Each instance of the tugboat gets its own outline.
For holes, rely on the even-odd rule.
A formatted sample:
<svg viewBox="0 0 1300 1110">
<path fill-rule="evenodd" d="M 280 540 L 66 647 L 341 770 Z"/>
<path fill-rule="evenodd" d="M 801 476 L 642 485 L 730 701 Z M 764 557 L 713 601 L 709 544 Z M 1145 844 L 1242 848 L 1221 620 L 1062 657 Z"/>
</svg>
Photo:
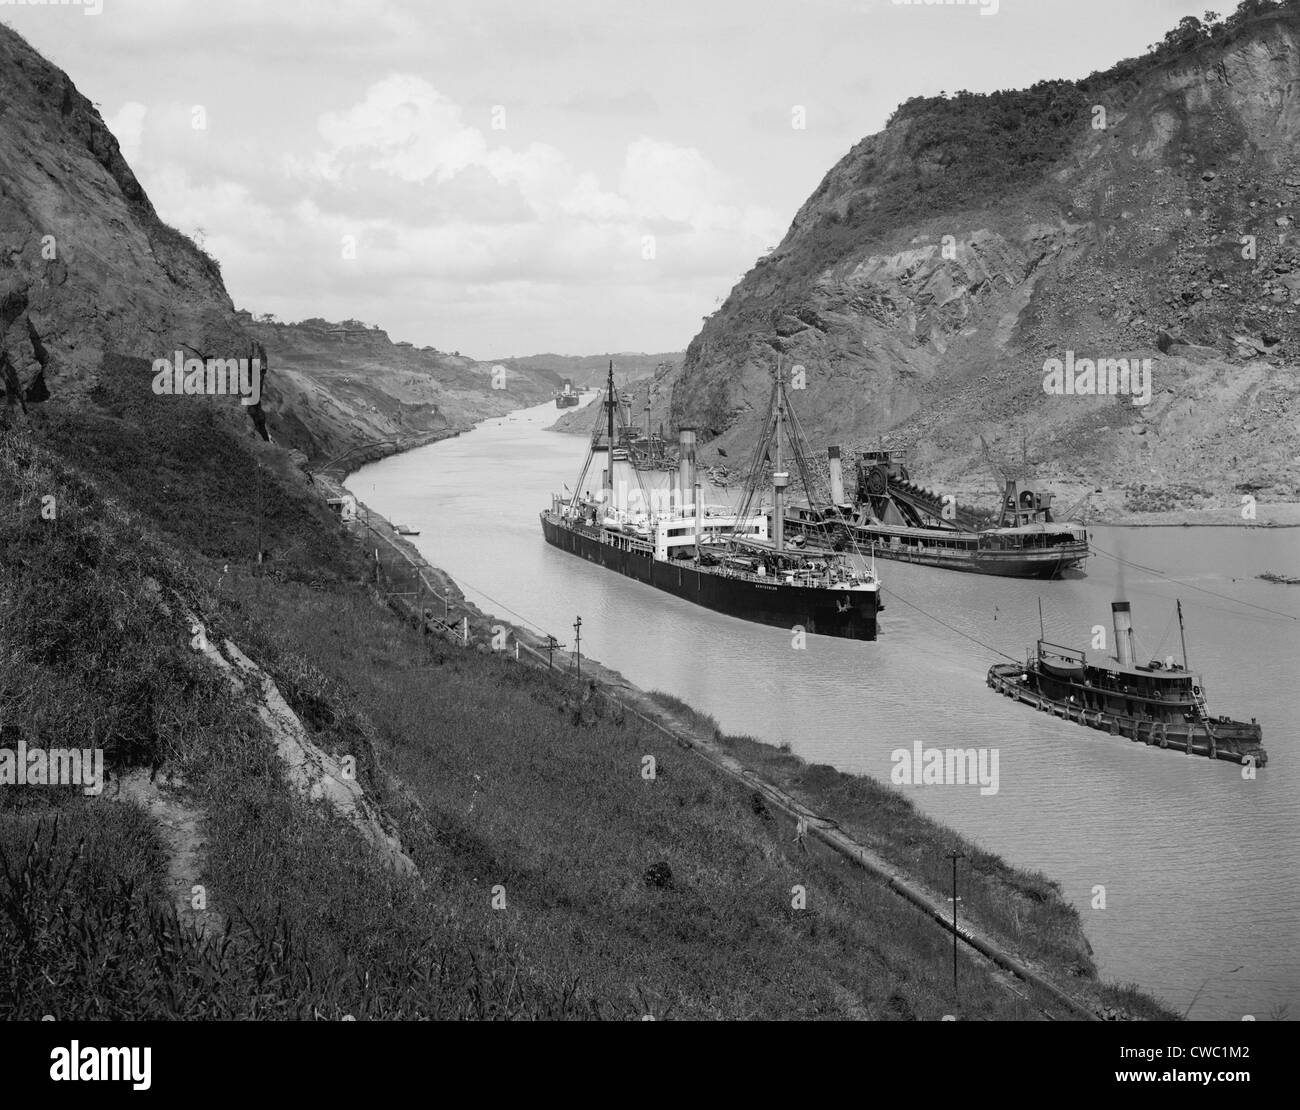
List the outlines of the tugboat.
<svg viewBox="0 0 1300 1110">
<path fill-rule="evenodd" d="M 1117 656 L 1090 662 L 1083 651 L 1053 644 L 1042 638 L 1040 609 L 1040 635 L 1035 652 L 1024 663 L 996 664 L 988 670 L 987 685 L 1006 696 L 1079 724 L 1154 746 L 1260 767 L 1268 762 L 1262 743 L 1262 728 L 1253 718 L 1249 724 L 1209 715 L 1201 677 L 1188 670 L 1180 601 L 1177 606 L 1183 655 L 1181 666 L 1171 657 L 1136 666 L 1129 602 L 1117 601 L 1111 604 Z"/>
<path fill-rule="evenodd" d="M 847 544 L 872 545 L 879 557 L 969 572 L 1021 578 L 1054 578 L 1083 563 L 1090 554 L 1087 533 L 1081 524 L 1056 522 L 1051 509 L 1052 495 L 1028 480 L 1004 477 L 999 513 L 992 527 L 976 513 L 911 482 L 901 451 L 864 451 L 857 461 L 856 502 L 845 499 L 839 446 L 828 449 L 832 503 L 828 507 L 793 506 L 788 524 L 795 534 L 806 531 L 812 544 L 828 538 L 833 546 Z"/>
<path fill-rule="evenodd" d="M 677 488 L 650 491 L 614 421 L 619 408 L 611 361 L 604 402 L 606 428 L 595 427 L 585 463 L 571 496 L 553 495 L 551 507 L 539 514 L 545 538 L 552 545 L 707 608 L 747 620 L 788 629 L 801 627 L 806 633 L 875 641 L 880 588 L 873 563 L 859 568 L 844 554 L 801 551 L 798 541 L 786 544 L 784 502 L 790 478 L 782 463 L 782 441 L 789 409 L 783 381 L 776 376 L 767 431 L 754 457 L 763 461 L 775 446 L 773 484 L 775 511 L 749 511 L 756 489 L 747 489 L 741 508 L 733 512 L 704 504 L 696 470 L 694 429 L 681 428 Z M 637 484 L 639 496 L 626 496 L 627 478 L 620 482 L 620 498 L 614 496 L 614 469 L 617 464 Z M 584 491 L 584 482 L 595 459 L 601 473 L 599 491 Z"/>
<path fill-rule="evenodd" d="M 571 380 L 566 378 L 563 383 L 563 388 L 554 395 L 555 404 L 557 408 L 576 407 L 580 401 L 580 394 L 573 389 Z"/>
</svg>

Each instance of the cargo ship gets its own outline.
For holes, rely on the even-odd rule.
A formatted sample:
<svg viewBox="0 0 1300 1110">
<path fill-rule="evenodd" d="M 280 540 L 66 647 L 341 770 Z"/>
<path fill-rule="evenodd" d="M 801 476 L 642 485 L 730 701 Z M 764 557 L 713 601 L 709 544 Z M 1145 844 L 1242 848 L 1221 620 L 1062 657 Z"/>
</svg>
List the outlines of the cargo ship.
<svg viewBox="0 0 1300 1110">
<path fill-rule="evenodd" d="M 611 363 L 604 400 L 604 428 L 595 427 L 582 471 L 571 495 L 553 495 L 551 506 L 539 514 L 545 539 L 555 547 L 709 609 L 745 620 L 813 634 L 875 641 L 881 591 L 874 565 L 832 552 L 808 552 L 786 542 L 783 509 L 790 476 L 783 466 L 782 446 L 789 403 L 779 374 L 773 386 L 773 405 L 759 459 L 775 447 L 775 465 L 772 480 L 775 509 L 770 513 L 751 511 L 752 489 L 737 510 L 705 505 L 697 475 L 694 429 L 682 428 L 676 488 L 647 490 L 625 436 L 615 426 L 619 406 Z M 588 477 L 599 473 L 600 489 L 584 489 Z M 621 467 L 620 496 L 615 496 L 614 467 Z M 637 488 L 628 496 L 629 477 Z"/>
<path fill-rule="evenodd" d="M 559 408 L 576 407 L 580 402 L 580 393 L 574 390 L 570 379 L 565 379 L 562 388 L 554 396 L 555 406 Z"/>
<path fill-rule="evenodd" d="M 882 450 L 861 452 L 856 464 L 856 499 L 848 501 L 845 496 L 840 448 L 832 445 L 827 452 L 830 474 L 830 505 L 792 505 L 787 526 L 795 534 L 806 534 L 810 544 L 841 549 L 851 546 L 872 546 L 879 557 L 967 572 L 1021 578 L 1058 578 L 1066 571 L 1080 566 L 1090 553 L 1087 531 L 1081 524 L 1055 521 L 1052 510 L 1052 495 L 1030 481 L 1005 477 L 996 520 L 990 528 L 976 513 L 911 481 L 902 452 Z"/>
<path fill-rule="evenodd" d="M 987 684 L 999 693 L 1047 713 L 1129 740 L 1195 755 L 1263 767 L 1268 759 L 1262 744 L 1262 728 L 1253 718 L 1249 724 L 1210 714 L 1201 677 L 1188 669 L 1180 603 L 1177 607 L 1183 655 L 1181 666 L 1171 656 L 1142 665 L 1136 664 L 1129 602 L 1117 601 L 1111 604 L 1116 656 L 1091 661 L 1084 651 L 1050 643 L 1041 636 L 1025 663 L 994 664 L 988 672 Z"/>
</svg>

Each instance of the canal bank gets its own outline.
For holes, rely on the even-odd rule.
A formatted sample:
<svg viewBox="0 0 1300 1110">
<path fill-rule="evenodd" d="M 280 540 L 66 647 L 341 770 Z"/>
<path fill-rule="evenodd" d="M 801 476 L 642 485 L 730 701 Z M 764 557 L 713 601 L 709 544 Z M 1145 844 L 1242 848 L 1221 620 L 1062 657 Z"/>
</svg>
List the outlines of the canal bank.
<svg viewBox="0 0 1300 1110">
<path fill-rule="evenodd" d="M 781 823 L 783 849 L 795 856 L 812 851 L 828 855 L 915 909 L 919 920 L 951 937 L 954 930 L 951 896 L 941 880 L 954 853 L 963 862 L 958 880 L 960 913 L 954 927 L 966 961 L 973 961 L 1025 1007 L 1024 1017 L 1095 1020 L 1161 1019 L 1175 1016 L 1135 989 L 1100 982 L 1077 912 L 1062 899 L 1059 886 L 1043 875 L 1022 872 L 922 815 L 904 798 L 882 786 L 786 755 L 763 771 L 760 750 L 749 738 L 726 736 L 715 723 L 671 697 L 642 690 L 614 670 L 532 630 L 488 614 L 466 598 L 451 576 L 430 564 L 390 522 L 359 500 L 349 528 L 373 567 L 376 598 L 423 631 L 471 652 L 501 654 L 526 666 L 547 670 L 566 693 L 563 707 L 577 726 L 591 713 L 619 722 L 632 715 L 695 754 L 750 799 L 754 812 Z M 350 496 L 342 486 L 322 477 L 326 493 L 337 500 Z"/>
</svg>

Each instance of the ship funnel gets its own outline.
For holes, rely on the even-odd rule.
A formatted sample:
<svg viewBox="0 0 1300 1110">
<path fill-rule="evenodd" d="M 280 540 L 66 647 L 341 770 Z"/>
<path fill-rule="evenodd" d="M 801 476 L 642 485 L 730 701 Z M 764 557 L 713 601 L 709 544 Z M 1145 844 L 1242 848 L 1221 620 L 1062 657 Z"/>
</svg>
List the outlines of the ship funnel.
<svg viewBox="0 0 1300 1110">
<path fill-rule="evenodd" d="M 696 433 L 694 428 L 680 428 L 679 433 L 679 490 L 683 511 L 695 496 L 696 474 Z"/>
<path fill-rule="evenodd" d="M 1127 601 L 1117 601 L 1112 603 L 1112 612 L 1116 651 L 1116 660 L 1122 667 L 1134 667 L 1134 649 L 1132 631 L 1130 605 Z"/>
<path fill-rule="evenodd" d="M 780 471 L 773 474 L 774 498 L 773 529 L 774 549 L 779 552 L 784 550 L 784 501 L 785 491 L 790 481 L 790 474 L 784 471 Z"/>
<path fill-rule="evenodd" d="M 837 506 L 845 503 L 841 454 L 840 446 L 829 446 L 828 451 L 828 459 L 830 479 L 831 503 Z"/>
</svg>

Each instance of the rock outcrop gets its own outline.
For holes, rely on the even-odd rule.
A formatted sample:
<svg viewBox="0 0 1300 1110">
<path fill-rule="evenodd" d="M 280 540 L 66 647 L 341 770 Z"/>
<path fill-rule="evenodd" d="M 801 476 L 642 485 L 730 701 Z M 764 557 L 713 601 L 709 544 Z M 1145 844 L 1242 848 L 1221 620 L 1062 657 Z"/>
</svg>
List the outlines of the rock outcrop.
<svg viewBox="0 0 1300 1110">
<path fill-rule="evenodd" d="M 863 139 L 828 174 L 773 252 L 755 265 L 696 337 L 672 386 L 671 422 L 700 427 L 704 457 L 751 437 L 776 363 L 806 366 L 807 389 L 794 402 L 815 444 L 866 445 L 886 433 L 888 445 L 910 450 L 918 473 L 957 491 L 991 488 L 978 435 L 992 442 L 995 459 L 1020 461 L 1022 438 L 1041 473 L 1061 484 L 1131 491 L 1141 484 L 1181 488 L 1184 504 L 1223 502 L 1245 483 L 1275 499 L 1300 495 L 1296 419 L 1300 411 L 1300 50 L 1300 4 L 1241 16 L 1178 45 L 1079 82 L 1045 82 L 1025 92 L 909 100 L 881 133 Z M 1135 406 L 1130 396 L 1053 396 L 1043 390 L 1045 360 L 1070 353 L 1087 358 L 1152 358 L 1153 401 Z"/>
<path fill-rule="evenodd" d="M 14 411 L 52 399 L 75 405 L 89 397 L 105 353 L 157 359 L 187 348 L 217 357 L 251 357 L 257 353 L 252 339 L 239 325 L 216 262 L 184 236 L 161 221 L 95 106 L 78 92 L 67 75 L 40 56 L 13 29 L 0 25 L 0 375 L 7 408 Z"/>
</svg>

